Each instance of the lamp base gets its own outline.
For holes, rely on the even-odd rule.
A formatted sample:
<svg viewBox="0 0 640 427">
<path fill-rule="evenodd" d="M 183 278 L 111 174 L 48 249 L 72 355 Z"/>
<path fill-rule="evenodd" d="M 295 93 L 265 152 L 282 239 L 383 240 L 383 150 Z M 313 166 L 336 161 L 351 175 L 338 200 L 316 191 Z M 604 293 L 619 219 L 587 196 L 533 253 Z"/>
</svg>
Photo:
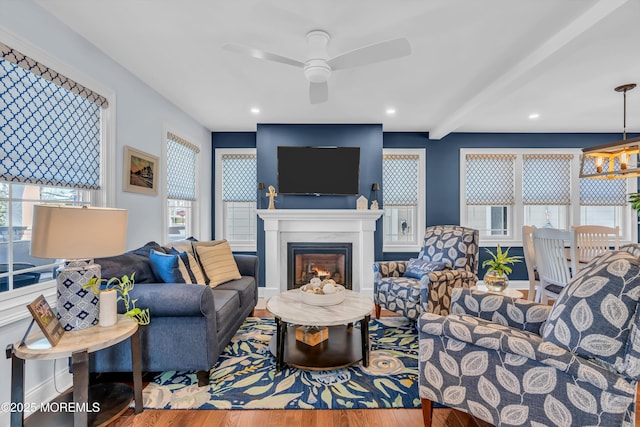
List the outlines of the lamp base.
<svg viewBox="0 0 640 427">
<path fill-rule="evenodd" d="M 80 330 L 98 324 L 99 306 L 99 297 L 91 290 L 82 288 L 94 278 L 99 280 L 101 276 L 101 266 L 93 263 L 93 259 L 89 260 L 70 260 L 65 262 L 65 266 L 58 269 L 57 280 L 57 316 L 61 323 L 65 331 Z"/>
</svg>

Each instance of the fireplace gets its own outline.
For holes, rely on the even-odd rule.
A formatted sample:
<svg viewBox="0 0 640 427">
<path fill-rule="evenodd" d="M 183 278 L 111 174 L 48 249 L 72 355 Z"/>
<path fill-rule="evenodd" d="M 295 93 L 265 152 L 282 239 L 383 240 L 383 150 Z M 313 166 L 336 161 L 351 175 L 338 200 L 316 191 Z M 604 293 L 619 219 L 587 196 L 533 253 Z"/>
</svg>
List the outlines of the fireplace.
<svg viewBox="0 0 640 427">
<path fill-rule="evenodd" d="M 314 276 L 323 280 L 331 278 L 348 289 L 352 289 L 352 243 L 288 242 L 287 247 L 287 289 L 295 289 L 309 282 Z"/>
</svg>

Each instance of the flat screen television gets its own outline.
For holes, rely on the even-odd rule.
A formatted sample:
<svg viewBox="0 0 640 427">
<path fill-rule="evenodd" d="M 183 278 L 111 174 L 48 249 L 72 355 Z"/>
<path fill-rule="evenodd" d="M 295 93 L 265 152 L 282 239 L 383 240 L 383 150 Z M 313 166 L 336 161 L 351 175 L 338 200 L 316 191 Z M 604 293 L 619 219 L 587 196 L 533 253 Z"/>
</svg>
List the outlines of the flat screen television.
<svg viewBox="0 0 640 427">
<path fill-rule="evenodd" d="M 278 192 L 284 194 L 296 194 L 355 195 L 359 194 L 359 177 L 360 147 L 317 147 L 279 146 L 277 150 L 278 170 Z"/>
</svg>

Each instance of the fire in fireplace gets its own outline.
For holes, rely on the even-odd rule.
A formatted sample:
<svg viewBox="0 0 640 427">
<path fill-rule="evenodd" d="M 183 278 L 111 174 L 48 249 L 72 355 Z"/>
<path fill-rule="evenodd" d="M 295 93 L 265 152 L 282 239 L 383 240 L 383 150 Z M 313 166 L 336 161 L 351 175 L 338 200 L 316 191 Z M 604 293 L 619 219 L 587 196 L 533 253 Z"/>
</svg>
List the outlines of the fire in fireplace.
<svg viewBox="0 0 640 427">
<path fill-rule="evenodd" d="M 321 279 L 331 279 L 348 289 L 352 289 L 352 243 L 291 242 L 287 244 L 287 289 L 295 289 L 309 282 L 312 278 L 317 277 Z"/>
</svg>

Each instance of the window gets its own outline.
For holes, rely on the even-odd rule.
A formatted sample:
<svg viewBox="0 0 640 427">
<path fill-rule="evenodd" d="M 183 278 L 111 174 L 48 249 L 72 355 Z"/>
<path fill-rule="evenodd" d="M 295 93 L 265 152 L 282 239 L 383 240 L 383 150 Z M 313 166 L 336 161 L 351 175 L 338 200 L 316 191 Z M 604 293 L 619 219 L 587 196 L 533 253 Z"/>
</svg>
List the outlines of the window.
<svg viewBox="0 0 640 427">
<path fill-rule="evenodd" d="M 256 149 L 216 149 L 216 227 L 216 238 L 222 238 L 228 240 L 234 251 L 256 251 L 256 234 L 257 222 L 256 209 L 257 191 L 256 187 L 257 177 L 257 164 Z"/>
<path fill-rule="evenodd" d="M 573 225 L 586 224 L 620 226 L 622 241 L 634 241 L 636 220 L 626 200 L 627 193 L 636 191 L 637 180 L 613 180 L 579 179 L 581 151 L 576 149 L 510 149 L 511 154 L 503 154 L 491 149 L 462 149 L 461 154 L 461 224 L 480 229 L 481 243 L 492 245 L 499 243 L 512 244 L 520 242 L 522 224 L 567 229 Z"/>
<path fill-rule="evenodd" d="M 197 223 L 195 219 L 197 198 L 197 168 L 199 148 L 188 141 L 168 131 L 166 137 L 167 148 L 166 152 L 167 176 L 167 229 L 166 242 L 184 239 L 197 233 L 194 227 Z"/>
<path fill-rule="evenodd" d="M 101 176 L 100 171 L 104 166 L 103 151 L 103 114 L 108 105 L 106 98 L 0 42 L 0 258 L 0 300 L 21 292 L 22 288 L 51 280 L 55 269 L 62 261 L 30 257 L 31 228 L 33 205 L 43 203 L 74 205 L 93 205 L 100 201 Z"/>
<path fill-rule="evenodd" d="M 424 233 L 425 225 L 425 149 L 383 149 L 383 158 L 382 201 L 384 210 L 383 225 L 383 235 L 384 251 L 391 252 L 411 252 L 419 250 Z"/>
</svg>

